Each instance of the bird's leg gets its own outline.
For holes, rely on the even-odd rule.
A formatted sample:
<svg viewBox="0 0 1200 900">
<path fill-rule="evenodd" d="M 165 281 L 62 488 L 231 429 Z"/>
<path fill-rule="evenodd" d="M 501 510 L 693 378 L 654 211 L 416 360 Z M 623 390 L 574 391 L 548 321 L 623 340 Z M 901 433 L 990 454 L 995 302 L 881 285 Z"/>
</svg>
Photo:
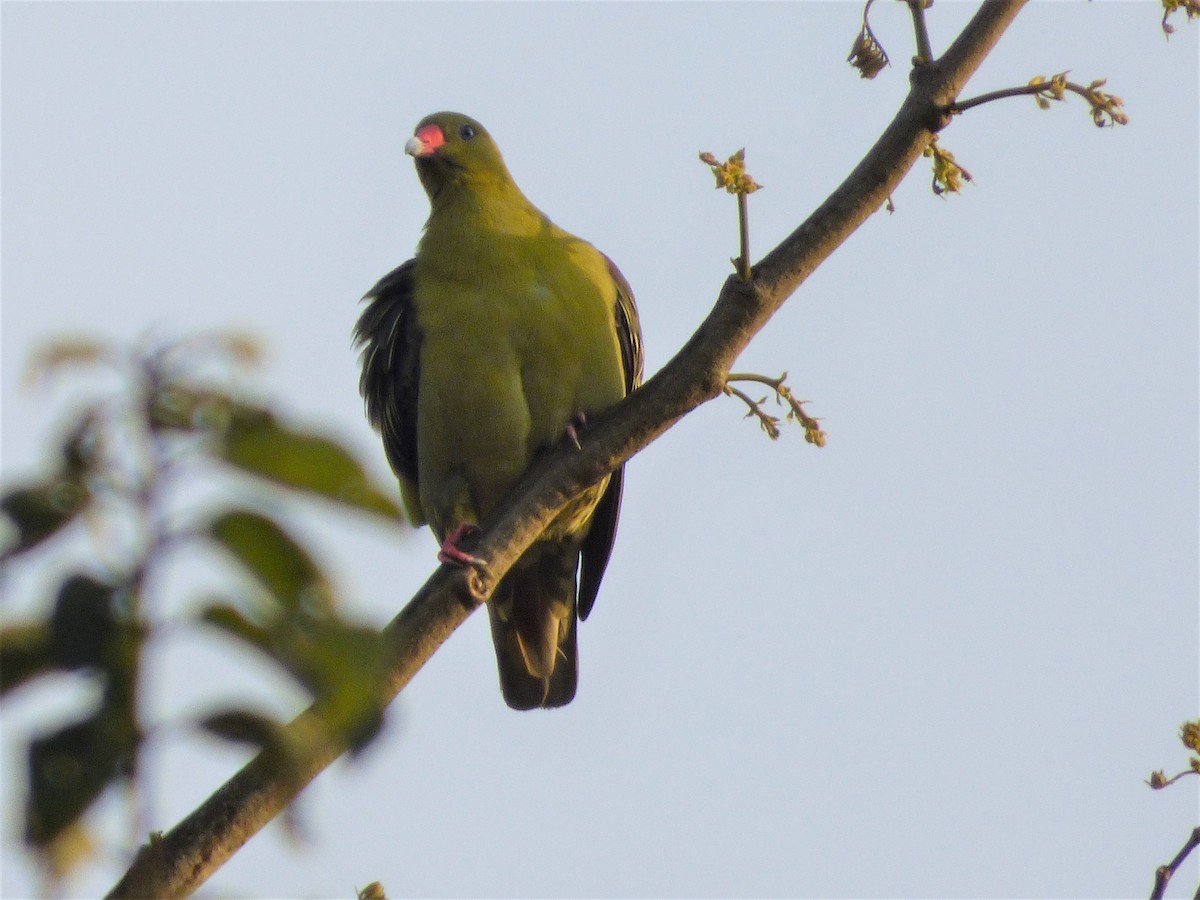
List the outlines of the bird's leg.
<svg viewBox="0 0 1200 900">
<path fill-rule="evenodd" d="M 468 522 L 460 522 L 441 543 L 437 556 L 438 561 L 444 564 L 481 569 L 486 569 L 486 562 L 461 549 L 459 545 L 465 538 L 478 532 L 478 526 Z"/>
<path fill-rule="evenodd" d="M 565 429 L 565 436 L 577 450 L 582 450 L 579 435 L 587 426 L 587 419 L 586 414 L 582 411 L 578 411 L 568 423 Z"/>
</svg>

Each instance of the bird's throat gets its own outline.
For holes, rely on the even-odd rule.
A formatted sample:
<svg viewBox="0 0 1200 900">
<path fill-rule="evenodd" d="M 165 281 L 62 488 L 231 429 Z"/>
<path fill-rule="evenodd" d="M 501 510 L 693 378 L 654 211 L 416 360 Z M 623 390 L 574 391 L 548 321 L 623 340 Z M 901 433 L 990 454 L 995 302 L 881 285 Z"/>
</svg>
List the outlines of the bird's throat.
<svg viewBox="0 0 1200 900">
<path fill-rule="evenodd" d="M 438 240 L 451 240 L 479 232 L 517 236 L 534 236 L 546 227 L 546 219 L 511 182 L 507 183 L 479 182 L 446 182 L 436 196 L 431 197 L 431 214 L 426 226 L 427 237 L 436 233 Z"/>
</svg>

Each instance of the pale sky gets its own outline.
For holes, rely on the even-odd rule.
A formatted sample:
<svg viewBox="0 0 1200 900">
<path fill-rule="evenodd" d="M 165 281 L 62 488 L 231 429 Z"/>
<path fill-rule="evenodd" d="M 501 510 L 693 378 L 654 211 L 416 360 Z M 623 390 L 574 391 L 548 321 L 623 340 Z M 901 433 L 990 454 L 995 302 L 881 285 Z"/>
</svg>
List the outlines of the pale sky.
<svg viewBox="0 0 1200 900">
<path fill-rule="evenodd" d="M 962 197 L 934 198 L 921 165 L 895 194 L 896 213 L 878 213 L 808 281 L 747 351 L 737 368 L 789 376 L 830 437 L 818 451 L 794 428 L 773 444 L 726 398 L 697 411 L 629 464 L 620 536 L 594 614 L 581 626 L 578 698 L 563 711 L 516 714 L 502 704 L 484 614 L 462 627 L 390 710 L 390 727 L 357 764 L 336 764 L 301 797 L 307 844 L 298 848 L 273 824 L 203 888 L 203 896 L 341 897 L 376 879 L 394 896 L 1142 897 L 1197 822 L 1196 779 L 1157 794 L 1142 783 L 1152 769 L 1186 766 L 1176 727 L 1198 711 L 1197 462 L 1198 30 L 1181 19 L 1167 42 L 1156 3 L 1041 3 L 1022 11 L 965 96 L 1068 70 L 1081 83 L 1103 76 L 1127 104 L 1129 127 L 1098 131 L 1076 98 L 1043 113 L 1026 97 L 971 110 L 941 137 L 977 181 Z M 751 172 L 767 188 L 750 199 L 753 255 L 761 255 L 823 200 L 868 148 L 902 100 L 913 38 L 902 4 L 876 4 L 872 22 L 897 65 L 866 83 L 844 61 L 860 23 L 859 4 L 3 4 L 3 479 L 30 476 L 72 390 L 29 392 L 19 382 L 29 348 L 64 329 L 126 341 L 237 326 L 264 336 L 272 354 L 260 383 L 297 419 L 333 426 L 384 479 L 387 464 L 362 415 L 350 335 L 364 290 L 412 253 L 428 208 L 402 144 L 425 113 L 457 108 L 488 126 L 524 192 L 558 223 L 597 244 L 620 264 L 639 301 L 651 374 L 679 348 L 710 307 L 737 251 L 735 211 L 695 155 L 746 148 Z M 295 526 L 317 540 L 355 615 L 382 626 L 435 568 L 435 543 L 316 507 Z M 270 669 L 206 632 L 165 639 L 152 661 L 147 717 L 171 723 L 247 693 L 282 714 L 301 708 Z M 28 690 L 4 709 L 2 895 L 27 896 L 38 882 L 18 843 L 23 743 L 87 696 L 61 681 Z M 239 767 L 245 754 L 185 731 L 166 732 L 145 758 L 155 828 L 168 829 Z M 944 49 L 975 5 L 941 2 L 929 12 L 935 50 Z M 199 600 L 186 565 L 163 578 L 164 609 L 177 615 Z M 11 582 L 5 617 L 34 608 L 46 561 Z M 124 867 L 103 859 L 67 885 L 72 896 L 102 893 Z M 100 830 L 126 838 L 124 807 L 111 799 L 98 809 Z M 1196 864 L 1179 874 L 1170 896 L 1192 895 Z"/>
</svg>

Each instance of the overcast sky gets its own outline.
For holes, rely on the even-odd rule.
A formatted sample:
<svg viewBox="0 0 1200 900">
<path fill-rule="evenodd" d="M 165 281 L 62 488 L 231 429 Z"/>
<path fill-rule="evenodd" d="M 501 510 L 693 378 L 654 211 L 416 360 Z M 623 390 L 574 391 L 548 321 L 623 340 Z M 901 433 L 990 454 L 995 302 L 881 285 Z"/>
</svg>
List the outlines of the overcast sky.
<svg viewBox="0 0 1200 900">
<path fill-rule="evenodd" d="M 739 369 L 783 372 L 830 436 L 818 451 L 794 428 L 773 444 L 726 398 L 697 411 L 629 464 L 621 534 L 596 610 L 582 628 L 580 694 L 564 711 L 516 714 L 502 704 L 484 615 L 458 631 L 392 708 L 390 729 L 356 765 L 338 764 L 305 793 L 299 808 L 311 843 L 298 850 L 277 825 L 256 836 L 204 889 L 204 896 L 342 896 L 376 878 L 394 895 L 653 895 L 1142 897 L 1196 823 L 1196 779 L 1157 794 L 1142 784 L 1151 769 L 1186 765 L 1175 729 L 1198 711 L 1197 390 L 1198 39 L 1194 22 L 1164 40 L 1157 3 L 1036 3 L 1023 12 L 968 88 L 968 96 L 1067 69 L 1082 83 L 1103 76 L 1128 105 L 1128 128 L 1097 130 L 1076 98 L 1043 113 L 1027 97 L 988 105 L 957 119 L 941 140 L 977 179 L 962 197 L 936 199 L 921 165 L 895 194 L 896 213 L 877 213 L 800 290 L 745 353 Z M 755 256 L 784 236 L 844 178 L 902 101 L 913 40 L 902 4 L 876 4 L 872 21 L 897 66 L 866 83 L 844 61 L 860 22 L 858 4 L 3 4 L 3 477 L 32 474 L 66 391 L 23 391 L 19 372 L 32 345 L 66 329 L 125 341 L 237 326 L 264 336 L 272 354 L 260 384 L 299 419 L 334 427 L 384 479 L 383 452 L 363 420 L 349 336 L 363 291 L 412 252 L 428 208 L 402 145 L 422 115 L 449 107 L 478 117 L 492 132 L 525 193 L 560 225 L 594 242 L 617 261 L 638 294 L 650 373 L 671 357 L 708 310 L 736 252 L 736 214 L 695 155 L 746 148 L 751 172 L 767 188 L 750 199 Z M 318 509 L 295 526 L 317 540 L 357 616 L 382 625 L 434 569 L 435 542 Z M 268 669 L 210 635 L 171 638 L 154 657 L 147 715 L 169 721 L 246 692 L 283 713 L 299 707 Z M 147 765 L 155 828 L 168 828 L 226 779 L 245 756 L 201 737 L 181 734 L 151 744 Z M 70 706 L 46 687 L 5 709 L 3 896 L 26 896 L 38 883 L 17 842 L 22 743 Z M 975 6 L 939 2 L 929 14 L 935 50 L 943 49 Z M 69 885 L 80 896 L 104 891 L 121 867 L 101 862 Z M 105 803 L 100 822 L 125 835 L 123 807 Z M 183 574 L 167 583 L 174 604 L 196 600 Z M 1191 864 L 1171 896 L 1191 896 L 1198 870 Z M 33 594 L 6 598 L 5 616 L 30 608 Z"/>
</svg>

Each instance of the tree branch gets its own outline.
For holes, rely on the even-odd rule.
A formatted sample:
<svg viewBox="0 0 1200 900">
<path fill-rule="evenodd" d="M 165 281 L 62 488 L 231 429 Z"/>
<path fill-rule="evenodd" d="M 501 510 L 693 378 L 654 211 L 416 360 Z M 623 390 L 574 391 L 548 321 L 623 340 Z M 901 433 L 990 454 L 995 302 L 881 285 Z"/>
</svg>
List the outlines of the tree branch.
<svg viewBox="0 0 1200 900">
<path fill-rule="evenodd" d="M 756 401 L 743 391 L 732 385 L 737 381 L 752 382 L 767 386 L 774 392 L 777 404 L 786 403 L 788 407 L 787 421 L 795 420 L 804 428 L 806 441 L 818 447 L 824 447 L 827 435 L 820 429 L 819 420 L 808 415 L 803 406 L 806 401 L 798 400 L 786 383 L 787 373 L 775 378 L 753 373 L 731 373 L 727 378 L 724 392 L 741 400 L 748 408 L 747 417 L 756 417 L 764 430 L 773 441 L 780 436 L 779 419 L 766 412 L 762 407 L 764 401 Z"/>
<path fill-rule="evenodd" d="M 491 592 L 497 582 L 569 500 L 657 438 L 685 414 L 722 393 L 730 367 L 749 342 L 816 267 L 885 202 L 936 133 L 950 121 L 944 112 L 1026 1 L 993 0 L 982 7 L 942 58 L 913 72 L 911 91 L 888 128 L 851 174 L 812 215 L 755 266 L 750 281 L 728 277 L 711 312 L 677 355 L 641 388 L 591 424 L 581 450 L 562 446 L 535 465 L 504 503 L 481 526 L 480 541 L 471 551 L 488 563 L 485 574 L 441 567 L 383 631 L 392 657 L 388 700 L 395 696 L 447 638 Z M 175 828 L 145 845 L 109 897 L 176 897 L 192 893 L 256 832 L 279 814 L 314 777 L 340 755 L 343 748 L 319 741 L 304 758 L 285 765 L 269 751 L 263 751 Z M 315 712 L 309 709 L 286 727 L 290 736 L 310 733 Z"/>
<path fill-rule="evenodd" d="M 1192 832 L 1182 848 L 1170 863 L 1159 867 L 1155 873 L 1155 883 L 1149 900 L 1160 900 L 1164 897 L 1166 888 L 1171 878 L 1193 850 L 1200 845 L 1200 827 L 1196 827 Z M 1196 893 L 1200 896 L 1200 888 Z"/>
<path fill-rule="evenodd" d="M 1105 79 L 1098 79 L 1085 86 L 1067 80 L 1064 72 L 1047 79 L 1039 75 L 1025 85 L 992 91 L 963 101 L 957 101 L 948 108 L 951 113 L 960 114 L 975 107 L 991 102 L 1016 96 L 1034 96 L 1041 108 L 1048 109 L 1052 100 L 1063 101 L 1067 91 L 1077 94 L 1088 102 L 1093 120 L 1099 126 L 1128 124 L 1128 115 L 1122 110 L 1123 102 L 1121 98 L 1099 90 L 1106 83 Z"/>
<path fill-rule="evenodd" d="M 913 61 L 913 65 L 924 65 L 934 59 L 925 18 L 925 10 L 932 4 L 932 0 L 907 0 L 913 21 L 916 46 L 916 55 Z"/>
</svg>

